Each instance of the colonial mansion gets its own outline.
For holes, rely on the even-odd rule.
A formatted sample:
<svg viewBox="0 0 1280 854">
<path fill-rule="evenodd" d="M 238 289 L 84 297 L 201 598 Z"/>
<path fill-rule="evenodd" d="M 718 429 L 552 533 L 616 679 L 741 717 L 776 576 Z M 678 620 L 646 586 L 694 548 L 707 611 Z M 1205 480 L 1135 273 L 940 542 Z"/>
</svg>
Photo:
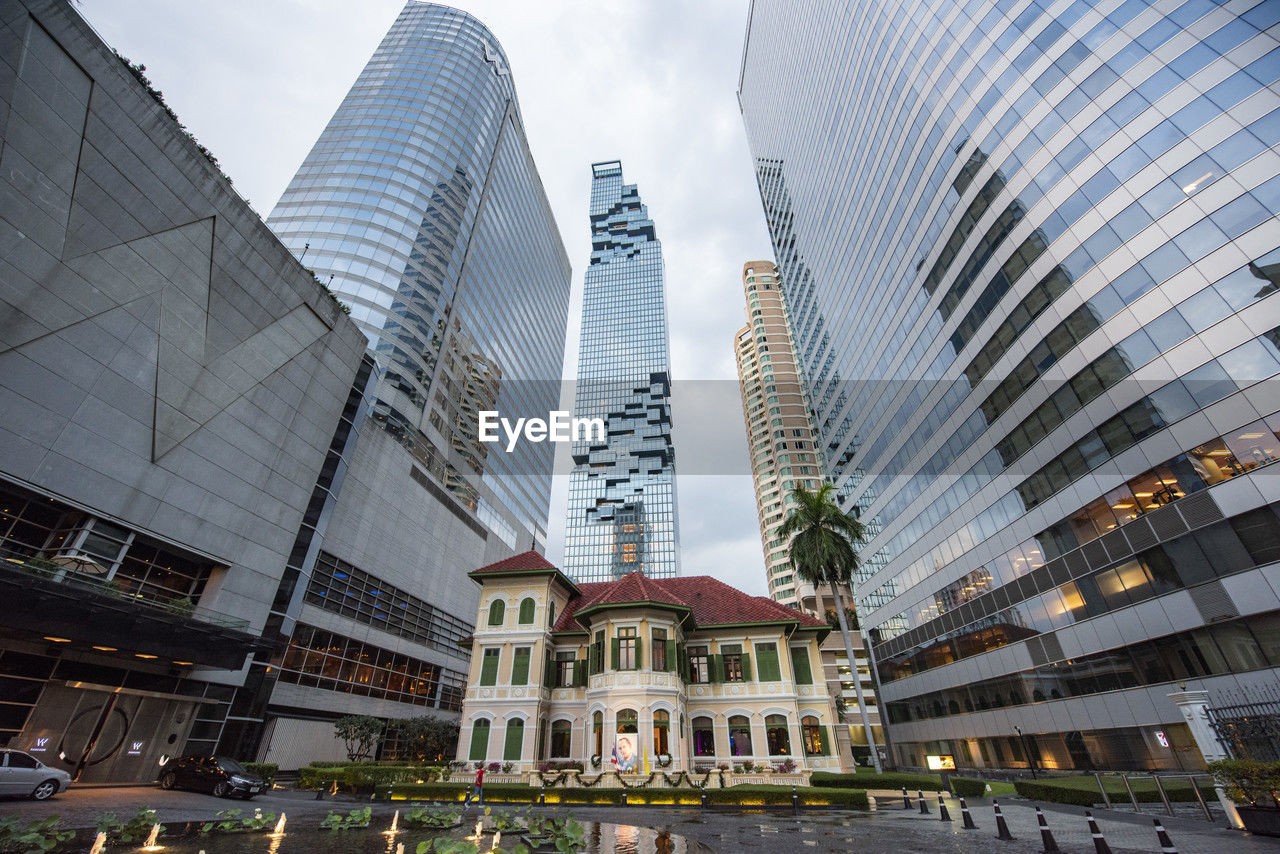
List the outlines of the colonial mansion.
<svg viewBox="0 0 1280 854">
<path fill-rule="evenodd" d="M 459 741 L 459 761 L 512 763 L 514 772 L 531 771 L 548 762 L 579 760 L 586 771 L 673 772 L 742 765 L 840 771 L 842 760 L 834 748 L 835 703 L 823 678 L 819 646 L 831 630 L 828 624 L 763 597 L 750 596 L 708 576 L 654 579 L 635 571 L 615 581 L 576 583 L 532 550 L 469 573 L 481 590 Z"/>
</svg>

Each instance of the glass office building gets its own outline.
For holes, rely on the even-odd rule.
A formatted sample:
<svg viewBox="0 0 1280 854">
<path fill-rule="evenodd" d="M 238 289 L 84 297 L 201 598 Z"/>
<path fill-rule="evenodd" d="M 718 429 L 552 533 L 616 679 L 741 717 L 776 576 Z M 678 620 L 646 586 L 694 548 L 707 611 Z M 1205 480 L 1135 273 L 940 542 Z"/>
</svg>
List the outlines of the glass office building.
<svg viewBox="0 0 1280 854">
<path fill-rule="evenodd" d="M 1209 690 L 1212 703 L 1280 676 L 1280 523 L 1278 519 L 1280 439 L 1280 229 L 1280 89 L 1280 3 L 1196 0 L 808 0 L 801 4 L 754 0 L 746 37 L 739 94 L 804 373 L 833 481 L 871 529 L 855 587 L 861 622 L 871 641 L 897 763 L 919 766 L 927 753 L 953 753 L 962 766 L 1191 769 L 1202 762 L 1168 693 L 1187 683 Z"/>
<path fill-rule="evenodd" d="M 568 258 L 526 140 L 510 67 L 500 45 L 481 23 L 463 11 L 409 1 L 349 91 L 279 201 L 268 222 L 285 244 L 341 300 L 368 341 L 369 388 L 354 390 L 346 414 L 353 420 L 345 448 L 334 444 L 324 470 L 333 480 L 317 487 L 289 572 L 275 595 L 269 624 L 286 644 L 255 660 L 249 690 L 236 697 L 229 717 L 252 723 L 229 749 L 289 768 L 330 754 L 334 714 L 364 714 L 395 720 L 427 714 L 456 717 L 469 656 L 456 642 L 473 628 L 458 616 L 474 613 L 479 590 L 464 578 L 466 571 L 529 549 L 544 550 L 554 453 L 550 443 L 520 442 L 512 450 L 479 440 L 478 413 L 496 410 L 503 418 L 546 417 L 559 403 L 571 279 Z"/>
<path fill-rule="evenodd" d="M 590 208 L 592 254 L 585 278 L 575 417 L 604 420 L 606 437 L 573 442 L 564 564 L 565 573 L 577 581 L 606 581 L 637 570 L 651 577 L 668 578 L 679 574 L 678 533 L 671 421 L 668 339 L 662 251 L 652 222 L 634 184 L 625 184 L 620 161 L 594 163 Z"/>
<path fill-rule="evenodd" d="M 523 441 L 509 454 L 477 441 L 477 410 L 496 410 L 509 417 L 545 416 L 557 406 L 570 285 L 570 265 L 526 140 L 511 73 L 500 45 L 483 24 L 461 10 L 409 1 L 335 113 L 268 219 L 277 234 L 351 310 L 351 315 L 369 339 L 382 373 L 376 396 L 376 418 L 457 501 L 503 539 L 544 545 L 554 445 Z"/>
</svg>

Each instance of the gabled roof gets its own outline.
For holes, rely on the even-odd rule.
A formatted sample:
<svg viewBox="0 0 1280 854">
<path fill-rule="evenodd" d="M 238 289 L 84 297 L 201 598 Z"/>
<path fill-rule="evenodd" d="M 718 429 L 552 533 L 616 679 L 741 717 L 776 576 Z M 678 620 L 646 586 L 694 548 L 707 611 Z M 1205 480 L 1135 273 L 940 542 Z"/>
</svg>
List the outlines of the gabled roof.
<svg viewBox="0 0 1280 854">
<path fill-rule="evenodd" d="M 486 577 L 504 575 L 511 576 L 534 575 L 552 575 L 555 581 L 560 583 L 571 596 L 578 594 L 578 587 L 556 567 L 538 552 L 530 550 L 468 572 L 468 576 L 476 580 L 480 580 L 477 576 Z"/>
<path fill-rule="evenodd" d="M 530 550 L 474 570 L 470 574 L 513 572 L 529 570 L 558 570 L 542 555 L 532 550 Z"/>
<path fill-rule="evenodd" d="M 687 612 L 695 627 L 761 624 L 796 623 L 798 627 L 830 630 L 825 622 L 785 606 L 765 597 L 752 596 L 709 576 L 700 576 L 669 579 L 651 579 L 638 572 L 633 572 L 616 581 L 583 583 L 578 586 L 580 594 L 571 598 L 552 630 L 556 632 L 581 632 L 585 625 L 577 618 L 608 608 L 642 605 L 669 608 Z"/>
</svg>

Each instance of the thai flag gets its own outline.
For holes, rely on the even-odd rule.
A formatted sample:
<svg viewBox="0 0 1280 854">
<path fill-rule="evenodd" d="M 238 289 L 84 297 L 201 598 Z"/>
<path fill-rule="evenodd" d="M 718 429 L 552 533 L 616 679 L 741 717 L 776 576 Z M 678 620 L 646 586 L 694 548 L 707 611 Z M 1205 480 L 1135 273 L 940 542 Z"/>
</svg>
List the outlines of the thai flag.
<svg viewBox="0 0 1280 854">
<path fill-rule="evenodd" d="M 614 766 L 618 766 L 619 762 L 616 745 L 612 749 L 611 761 Z"/>
</svg>

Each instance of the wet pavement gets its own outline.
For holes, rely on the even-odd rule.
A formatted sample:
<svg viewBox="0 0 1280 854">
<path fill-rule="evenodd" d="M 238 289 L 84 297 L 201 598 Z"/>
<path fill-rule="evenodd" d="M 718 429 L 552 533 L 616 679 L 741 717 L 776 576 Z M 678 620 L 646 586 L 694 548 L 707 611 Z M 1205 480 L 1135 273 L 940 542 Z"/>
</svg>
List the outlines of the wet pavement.
<svg viewBox="0 0 1280 854">
<path fill-rule="evenodd" d="M 558 814 L 571 811 L 578 819 L 665 830 L 690 840 L 690 849 L 730 854 L 751 851 L 827 854 L 831 852 L 962 854 L 1030 854 L 1043 851 L 1033 803 L 999 798 L 1013 841 L 998 841 L 991 799 L 968 802 L 978 830 L 963 830 L 957 801 L 948 798 L 951 824 L 939 820 L 936 800 L 929 800 L 929 815 L 903 809 L 900 801 L 885 797 L 880 808 L 870 812 L 807 811 L 796 817 L 785 811 L 760 812 L 679 810 L 653 807 L 579 807 L 544 810 Z M 331 809 L 345 811 L 369 803 L 350 799 L 315 801 L 313 793 L 284 790 L 270 791 L 248 803 L 218 800 L 204 794 L 164 791 L 151 787 L 73 789 L 45 803 L 0 799 L 0 816 L 15 815 L 33 819 L 49 815 L 61 815 L 69 826 L 92 827 L 99 814 L 110 811 L 127 818 L 139 805 L 155 808 L 164 823 L 206 820 L 224 808 L 288 813 L 288 824 L 298 831 L 316 826 Z M 1280 854 L 1280 840 L 1256 837 L 1194 817 L 1162 818 L 1180 854 Z M 1150 816 L 1115 810 L 1093 810 L 1113 854 L 1157 854 L 1162 851 Z M 1081 808 L 1041 805 L 1058 847 L 1067 854 L 1093 854 L 1094 844 Z M 394 810 L 407 808 L 406 802 L 373 802 L 373 831 L 387 828 Z M 351 850 L 364 849 L 352 840 Z M 292 846 L 278 846 L 286 854 Z"/>
</svg>

